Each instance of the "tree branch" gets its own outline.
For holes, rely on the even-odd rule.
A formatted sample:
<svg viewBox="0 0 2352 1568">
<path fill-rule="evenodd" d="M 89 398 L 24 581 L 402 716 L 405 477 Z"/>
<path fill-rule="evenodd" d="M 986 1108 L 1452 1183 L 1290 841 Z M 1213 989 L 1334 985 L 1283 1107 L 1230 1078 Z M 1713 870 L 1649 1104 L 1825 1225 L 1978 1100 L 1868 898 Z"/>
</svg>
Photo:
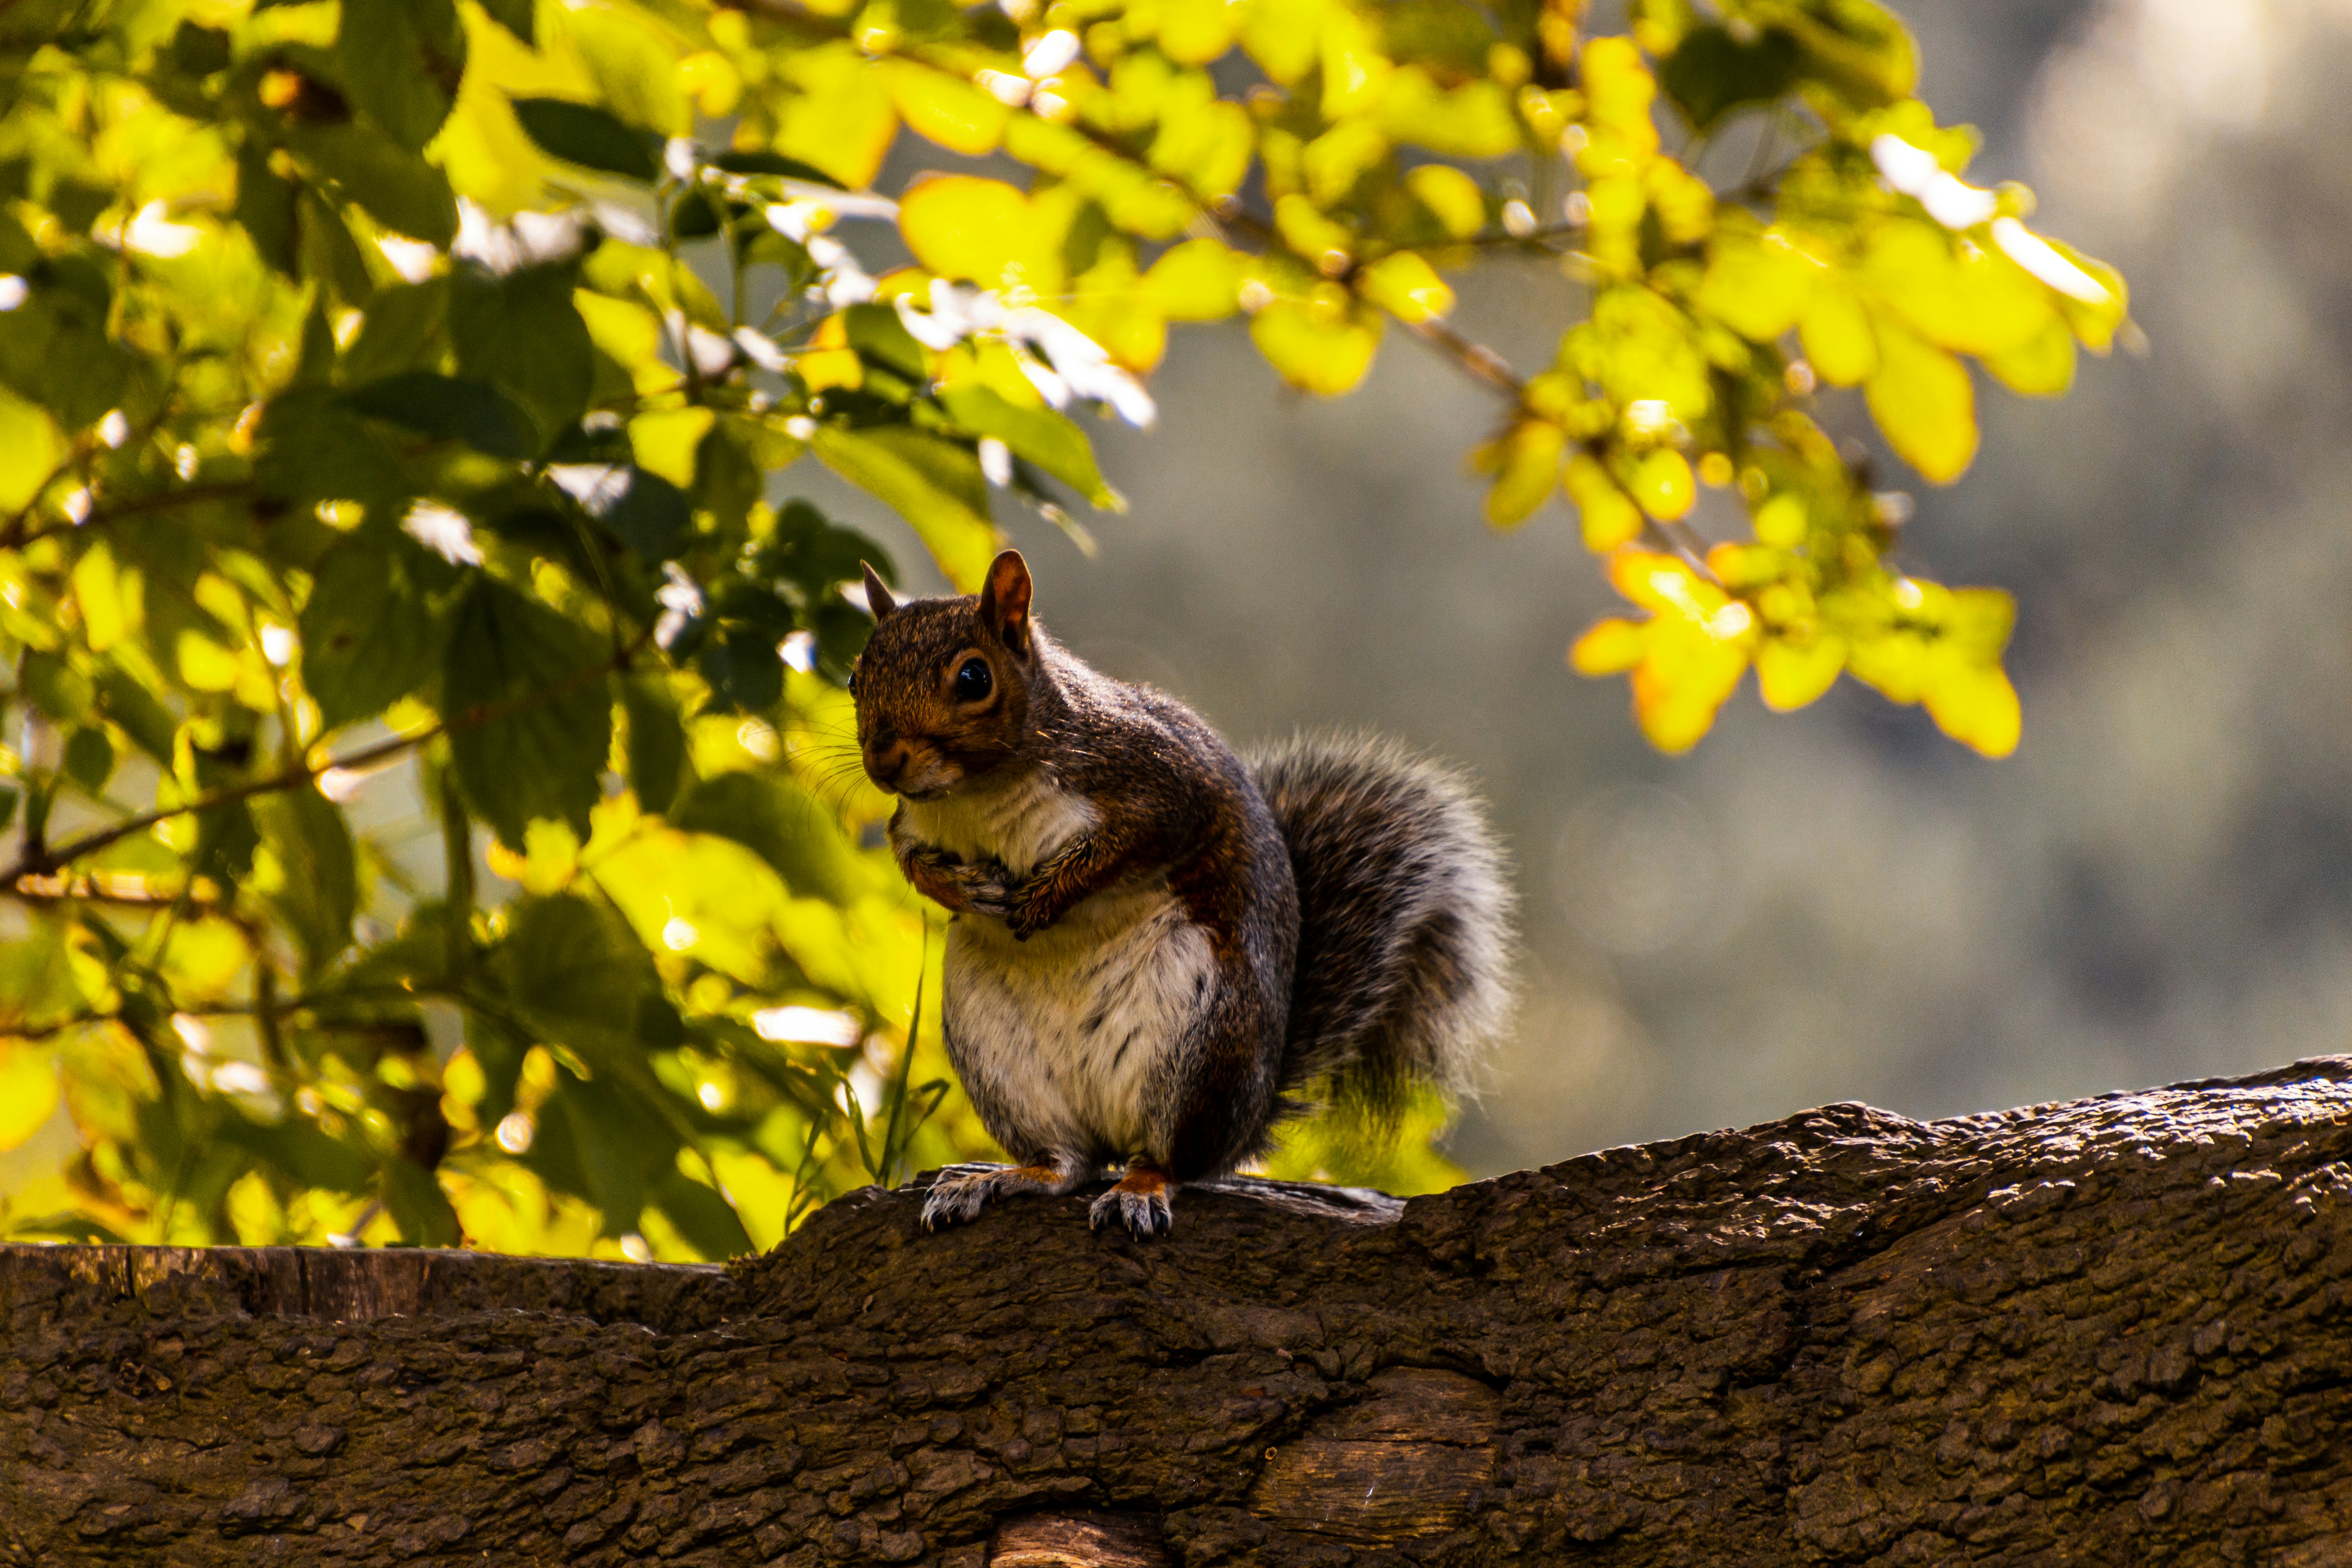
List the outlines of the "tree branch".
<svg viewBox="0 0 2352 1568">
<path fill-rule="evenodd" d="M 1407 1202 L 1352 1190 L 1238 1180 L 1181 1194 L 1174 1236 L 1147 1243 L 1087 1228 L 1087 1195 L 1009 1200 L 964 1228 L 924 1234 L 918 1193 L 866 1190 L 829 1204 L 773 1253 L 716 1268 L 398 1249 L 0 1247 L 0 1562 L 211 1567 L 257 1562 L 751 1564 L 1270 1568 L 1603 1562 L 1638 1568 L 1886 1563 L 2336 1563 L 2352 1531 L 2352 1063 L 2332 1057 L 2249 1077 L 1927 1123 L 1847 1103 L 1751 1128 L 1606 1152 Z"/>
</svg>

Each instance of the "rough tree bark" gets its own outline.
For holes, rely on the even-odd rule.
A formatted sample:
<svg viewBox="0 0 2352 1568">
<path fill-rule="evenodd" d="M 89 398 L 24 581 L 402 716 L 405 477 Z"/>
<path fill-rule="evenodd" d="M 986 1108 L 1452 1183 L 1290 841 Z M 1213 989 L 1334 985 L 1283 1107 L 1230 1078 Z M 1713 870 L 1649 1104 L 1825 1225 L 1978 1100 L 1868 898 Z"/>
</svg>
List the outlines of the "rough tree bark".
<svg viewBox="0 0 2352 1568">
<path fill-rule="evenodd" d="M 1211 1564 L 2256 1562 L 2304 1568 L 2352 1558 L 2352 1059 L 2330 1058 L 2258 1076 L 1927 1124 L 1845 1104 L 1751 1129 L 1606 1152 L 1415 1201 L 1264 1184 L 1184 1195 L 1176 1236 L 1149 1245 L 1086 1228 L 1084 1198 L 1013 1202 L 959 1232 L 921 1235 L 909 1195 L 868 1192 L 836 1202 L 775 1254 L 721 1268 L 631 1267 L 438 1253 L 63 1247 L 0 1248 L 0 1563 L 675 1563 Z"/>
</svg>

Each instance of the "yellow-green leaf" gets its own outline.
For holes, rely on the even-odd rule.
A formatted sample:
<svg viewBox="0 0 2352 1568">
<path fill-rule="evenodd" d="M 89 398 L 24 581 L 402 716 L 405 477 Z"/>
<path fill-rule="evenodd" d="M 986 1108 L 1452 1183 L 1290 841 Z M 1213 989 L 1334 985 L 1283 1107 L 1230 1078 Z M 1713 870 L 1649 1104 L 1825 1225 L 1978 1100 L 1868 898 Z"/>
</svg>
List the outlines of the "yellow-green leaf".
<svg viewBox="0 0 2352 1568">
<path fill-rule="evenodd" d="M 1260 310 L 1251 321 L 1252 338 L 1269 363 L 1287 382 L 1325 397 L 1353 391 L 1368 372 L 1379 342 L 1381 318 L 1347 316 L 1325 322 L 1310 306 L 1280 300 Z"/>
<path fill-rule="evenodd" d="M 1988 371 L 2014 392 L 2025 396 L 2059 396 L 2070 388 L 2075 370 L 2074 339 L 2063 321 L 2053 315 L 2036 335 L 1997 354 L 1985 355 L 1982 362 Z"/>
<path fill-rule="evenodd" d="M 1439 153 L 1473 158 L 1498 157 L 1518 149 L 1521 134 L 1506 89 L 1493 80 L 1474 80 L 1449 90 L 1439 87 L 1425 68 L 1409 65 L 1392 72 L 1380 99 L 1380 128 L 1391 141 L 1414 143 Z"/>
<path fill-rule="evenodd" d="M 1409 325 L 1445 316 L 1453 310 L 1454 294 L 1420 254 L 1402 250 L 1381 258 L 1363 268 L 1357 280 L 1361 296 Z"/>
<path fill-rule="evenodd" d="M 1725 234 L 1718 235 L 1695 303 L 1752 342 L 1769 342 L 1798 324 L 1823 269 L 1778 237 Z"/>
<path fill-rule="evenodd" d="M 1177 63 L 1202 65 L 1214 60 L 1226 52 L 1234 41 L 1235 9 L 1229 0 L 1168 0 L 1160 9 L 1158 41 L 1161 52 Z"/>
<path fill-rule="evenodd" d="M 1590 677 L 1601 677 L 1621 673 L 1634 667 L 1642 659 L 1646 639 L 1644 626 L 1622 617 L 1611 617 L 1593 625 L 1572 644 L 1567 656 L 1570 666 L 1578 673 Z"/>
<path fill-rule="evenodd" d="M 1500 468 L 1486 498 L 1485 510 L 1489 524 L 1502 528 L 1513 527 L 1532 514 L 1559 485 L 1561 458 L 1566 447 L 1566 435 L 1557 425 L 1531 419 L 1518 426 L 1502 443 Z"/>
<path fill-rule="evenodd" d="M 1455 238 L 1468 238 L 1480 233 L 1486 222 L 1486 198 L 1475 180 L 1460 170 L 1440 163 L 1427 163 L 1412 170 L 1405 177 L 1405 185 L 1413 196 L 1434 216 L 1446 233 Z"/>
<path fill-rule="evenodd" d="M 1144 275 L 1140 284 L 1145 294 L 1168 320 L 1199 321 L 1222 320 L 1236 312 L 1241 275 L 1241 258 L 1220 240 L 1205 237 L 1181 242 L 1165 252 Z"/>
<path fill-rule="evenodd" d="M 1765 705 L 1776 711 L 1791 711 L 1811 704 L 1830 689 L 1844 665 L 1845 645 L 1842 638 L 1824 635 L 1803 646 L 1780 637 L 1768 638 L 1758 650 L 1755 658 L 1760 695 Z"/>
<path fill-rule="evenodd" d="M 1879 350 L 1874 329 L 1858 296 L 1842 279 L 1827 278 L 1820 280 L 1800 320 L 1801 342 L 1819 379 L 1830 384 L 1843 386 L 1857 384 L 1867 379 L 1877 366 Z"/>
<path fill-rule="evenodd" d="M 1889 323 L 1879 331 L 1880 363 L 1866 385 L 1866 400 L 1880 428 L 1897 453 L 1931 482 L 1948 483 L 1965 471 L 1976 452 L 1979 437 L 1973 405 L 1973 388 L 1967 371 L 1955 355 Z"/>
<path fill-rule="evenodd" d="M 715 421 L 715 414 L 706 407 L 689 407 L 636 416 L 628 425 L 631 445 L 638 465 L 684 489 L 691 488 L 695 480 L 697 449 Z"/>
<path fill-rule="evenodd" d="M 15 512 L 29 505 L 46 484 L 65 451 L 64 441 L 48 412 L 0 387 L 0 511 Z"/>
<path fill-rule="evenodd" d="M 1570 462 L 1565 476 L 1566 489 L 1580 510 L 1581 537 L 1586 547 L 1596 553 L 1604 553 L 1633 541 L 1643 530 L 1642 512 L 1596 458 L 1581 452 Z"/>
<path fill-rule="evenodd" d="M 0 1152 L 18 1147 L 38 1131 L 55 1111 L 58 1098 L 58 1082 L 48 1051 L 32 1042 L 0 1040 Z"/>
<path fill-rule="evenodd" d="M 886 79 L 893 106 L 908 127 L 941 147 L 970 156 L 982 156 L 994 151 L 1002 141 L 1012 110 L 1002 101 L 962 79 L 902 58 L 887 61 Z"/>
<path fill-rule="evenodd" d="M 1648 515 L 1665 521 L 1678 519 L 1688 511 L 1696 500 L 1696 483 L 1690 466 L 1679 451 L 1662 447 L 1646 454 L 1635 468 L 1631 487 L 1634 500 Z"/>
<path fill-rule="evenodd" d="M 2002 758 L 2014 752 L 2021 737 L 2021 708 L 2013 687 L 1999 666 L 1956 665 L 1937 672 L 1922 700 L 1936 722 L 1947 734 L 1987 756 Z"/>
<path fill-rule="evenodd" d="M 1063 277 L 1057 247 L 1039 232 L 1027 196 L 1002 182 L 964 175 L 941 175 L 922 182 L 907 194 L 900 205 L 899 228 L 910 249 L 924 267 L 943 278 L 966 279 L 1008 292 L 1024 289 L 1042 298 L 1058 293 Z"/>
<path fill-rule="evenodd" d="M 889 504 L 912 526 L 959 592 L 976 592 L 998 547 L 998 536 L 989 516 L 987 489 L 977 458 L 961 445 L 906 426 L 879 426 L 856 431 L 825 423 L 815 431 L 812 446 L 824 466 Z"/>
<path fill-rule="evenodd" d="M 1230 102 L 1213 100 L 1164 115 L 1147 158 L 1152 169 L 1182 182 L 1192 193 L 1211 200 L 1231 195 L 1247 174 L 1254 146 L 1254 129 L 1245 110 Z"/>
</svg>

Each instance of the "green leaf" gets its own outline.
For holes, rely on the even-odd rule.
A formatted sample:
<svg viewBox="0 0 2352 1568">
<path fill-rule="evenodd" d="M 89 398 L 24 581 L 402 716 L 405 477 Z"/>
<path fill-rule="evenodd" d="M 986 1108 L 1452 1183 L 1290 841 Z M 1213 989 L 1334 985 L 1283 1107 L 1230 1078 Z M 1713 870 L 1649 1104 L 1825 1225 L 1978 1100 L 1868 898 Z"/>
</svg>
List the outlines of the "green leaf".
<svg viewBox="0 0 2352 1568">
<path fill-rule="evenodd" d="M 120 668 L 110 668 L 101 669 L 93 679 L 94 708 L 122 731 L 146 753 L 167 765 L 172 762 L 177 721 L 167 709 L 135 679 Z"/>
<path fill-rule="evenodd" d="M 1785 31 L 1800 46 L 1802 76 L 1820 82 L 1853 107 L 1868 109 L 1903 100 L 1916 90 L 1918 67 L 1916 47 L 1906 24 L 1874 0 L 1747 0 L 1726 10 L 1759 26 Z"/>
<path fill-rule="evenodd" d="M 644 1096 L 602 1076 L 584 1081 L 560 1073 L 556 1089 L 539 1110 L 537 1134 L 524 1163 L 554 1187 L 586 1197 L 603 1212 L 604 1235 L 619 1235 L 637 1227 L 647 1187 L 673 1167 L 679 1141 L 664 1121 L 653 1113 Z"/>
<path fill-rule="evenodd" d="M 453 1248 L 462 1240 L 462 1230 L 456 1213 L 433 1173 L 407 1158 L 394 1156 L 383 1168 L 383 1200 L 404 1245 Z"/>
<path fill-rule="evenodd" d="M 268 149 L 249 138 L 240 149 L 237 165 L 237 186 L 232 217 L 246 228 L 263 261 L 289 279 L 295 277 L 299 267 L 295 213 L 299 184 L 274 173 L 268 163 Z"/>
<path fill-rule="evenodd" d="M 326 388 L 304 387 L 290 391 L 269 402 L 257 429 L 257 482 L 265 493 L 295 508 L 308 508 L 321 500 L 349 500 L 388 509 L 410 492 L 411 485 L 398 451 L 363 423 L 340 398 Z"/>
<path fill-rule="evenodd" d="M 643 811 L 665 814 L 676 798 L 685 772 L 686 735 L 666 682 L 654 675 L 635 675 L 616 681 L 627 724 L 628 780 Z"/>
<path fill-rule="evenodd" d="M 668 821 L 681 829 L 728 838 L 751 850 L 776 870 L 793 894 L 847 903 L 871 887 L 871 870 L 833 813 L 795 780 L 782 774 L 738 771 L 719 773 L 694 784 L 668 815 Z"/>
<path fill-rule="evenodd" d="M 556 479 L 599 527 L 652 563 L 676 558 L 692 540 L 693 516 L 684 492 L 667 479 L 631 464 L 578 466 L 554 471 Z"/>
<path fill-rule="evenodd" d="M 568 895 L 525 900 L 515 908 L 506 942 L 499 948 L 497 964 L 513 1005 L 533 1026 L 583 1052 L 592 1062 L 635 1047 L 634 1023 L 641 998 L 659 992 L 661 983 L 650 955 L 622 918 L 604 904 Z"/>
<path fill-rule="evenodd" d="M 731 625 L 722 626 L 701 644 L 695 654 L 695 668 L 711 689 L 711 697 L 701 711 L 715 713 L 744 712 L 760 713 L 772 710 L 782 697 L 782 663 L 775 632 L 756 626 Z"/>
<path fill-rule="evenodd" d="M 926 353 L 908 330 L 895 308 L 887 305 L 863 304 L 850 306 L 843 314 L 846 341 L 868 362 L 889 369 L 918 386 L 927 382 L 929 374 Z"/>
<path fill-rule="evenodd" d="M 811 164 L 768 151 L 730 151 L 716 153 L 709 161 L 713 166 L 724 172 L 749 174 L 767 174 L 841 188 L 839 181 Z"/>
<path fill-rule="evenodd" d="M 436 669 L 436 641 L 425 592 L 440 563 L 405 536 L 373 531 L 367 535 L 344 539 L 323 557 L 299 620 L 302 679 L 329 730 L 368 718 L 425 686 Z"/>
<path fill-rule="evenodd" d="M 1706 134 L 1729 112 L 1744 106 L 1771 102 L 1788 93 L 1796 78 L 1800 50 L 1794 37 L 1779 29 L 1755 33 L 1745 43 L 1720 24 L 1706 24 L 1689 31 L 1673 53 L 1658 64 L 1657 81 L 1698 134 Z"/>
<path fill-rule="evenodd" d="M 378 290 L 367 305 L 359 334 L 343 353 L 341 371 L 345 381 L 355 385 L 381 380 L 405 371 L 429 368 L 439 360 L 449 304 L 449 281 L 438 278 L 414 284 L 401 284 Z"/>
<path fill-rule="evenodd" d="M 461 374 L 495 387 L 521 407 L 538 428 L 540 450 L 576 424 L 587 406 L 593 376 L 593 349 L 585 325 L 572 299 L 576 269 L 568 265 L 527 267 L 500 279 L 467 267 L 450 278 L 449 326 Z"/>
<path fill-rule="evenodd" d="M 976 592 L 999 543 L 990 515 L 986 483 L 975 456 L 959 444 L 903 426 L 880 426 L 854 431 L 828 424 L 820 426 L 813 440 L 814 450 L 827 468 L 892 506 L 912 525 L 949 578 L 961 592 Z"/>
<path fill-rule="evenodd" d="M 89 795 L 100 796 L 115 766 L 114 748 L 101 727 L 78 728 L 68 737 L 62 758 L 64 772 Z"/>
<path fill-rule="evenodd" d="M 673 1223 L 682 1238 L 707 1260 L 717 1261 L 757 1250 L 734 1210 L 718 1193 L 673 1169 L 666 1173 L 651 1193 L 652 1203 Z"/>
<path fill-rule="evenodd" d="M 47 717 L 62 726 L 84 722 L 96 699 L 91 680 L 58 655 L 28 650 L 22 658 L 20 679 L 22 690 Z"/>
<path fill-rule="evenodd" d="M 297 258 L 299 275 L 322 281 L 333 300 L 347 307 L 363 308 L 373 297 L 374 286 L 366 263 L 341 212 L 316 189 L 305 187 L 299 194 L 296 219 L 298 228 Z"/>
<path fill-rule="evenodd" d="M 535 47 L 535 0 L 481 0 L 484 12 L 524 44 Z"/>
<path fill-rule="evenodd" d="M 337 958 L 351 942 L 352 921 L 358 907 L 358 885 L 352 840 L 341 811 L 310 785 L 257 799 L 253 811 L 263 839 L 278 861 L 286 880 L 273 899 L 303 945 L 307 971 L 315 973 Z"/>
<path fill-rule="evenodd" d="M 405 150 L 421 153 L 446 118 L 454 102 L 454 90 L 465 60 L 465 37 L 451 0 L 342 0 L 335 52 L 344 87 L 352 102 Z"/>
<path fill-rule="evenodd" d="M 362 1192 L 375 1177 L 374 1165 L 362 1150 L 330 1135 L 308 1121 L 294 1117 L 274 1125 L 252 1121 L 234 1114 L 225 1119 L 215 1136 L 304 1186 L 348 1194 Z"/>
<path fill-rule="evenodd" d="M 804 500 L 793 499 L 778 510 L 773 528 L 754 556 L 751 574 L 764 579 L 781 579 L 799 588 L 805 605 L 823 605 L 834 602 L 830 591 L 837 584 L 859 579 L 863 563 L 870 561 L 887 584 L 895 584 L 900 580 L 895 565 L 880 546 L 861 533 L 832 524 L 817 508 Z"/>
<path fill-rule="evenodd" d="M 344 393 L 344 404 L 357 412 L 390 421 L 433 438 L 461 441 L 488 456 L 514 459 L 529 457 L 539 446 L 530 419 L 499 391 L 480 382 L 413 370 Z"/>
<path fill-rule="evenodd" d="M 610 744 L 611 711 L 608 691 L 596 673 L 610 657 L 593 634 L 495 579 L 478 574 L 455 607 L 442 657 L 441 710 L 453 729 L 450 741 L 456 771 L 467 803 L 510 847 L 521 847 L 528 821 L 540 816 L 568 822 L 583 843 L 590 835 L 589 812 L 601 796 L 599 778 Z"/>
<path fill-rule="evenodd" d="M 441 170 L 383 134 L 355 122 L 339 126 L 303 128 L 289 135 L 289 144 L 381 223 L 402 234 L 445 248 L 456 237 L 457 223 L 457 201 Z"/>
<path fill-rule="evenodd" d="M 548 98 L 524 98 L 512 100 L 516 116 L 530 139 L 549 154 L 569 163 L 649 184 L 659 177 L 661 137 L 627 124 L 608 110 L 591 105 Z"/>
<path fill-rule="evenodd" d="M 965 381 L 941 394 L 939 399 L 958 426 L 973 434 L 1001 439 L 1013 453 L 1070 485 L 1096 507 L 1120 510 L 1122 499 L 1104 482 L 1083 429 L 1052 408 L 1022 408 L 989 387 Z"/>
<path fill-rule="evenodd" d="M 2074 340 L 2063 321 L 2053 317 L 2036 334 L 2013 347 L 1983 357 L 1984 367 L 2012 391 L 2026 396 L 2058 396 L 2071 387 L 2075 367 Z"/>
</svg>

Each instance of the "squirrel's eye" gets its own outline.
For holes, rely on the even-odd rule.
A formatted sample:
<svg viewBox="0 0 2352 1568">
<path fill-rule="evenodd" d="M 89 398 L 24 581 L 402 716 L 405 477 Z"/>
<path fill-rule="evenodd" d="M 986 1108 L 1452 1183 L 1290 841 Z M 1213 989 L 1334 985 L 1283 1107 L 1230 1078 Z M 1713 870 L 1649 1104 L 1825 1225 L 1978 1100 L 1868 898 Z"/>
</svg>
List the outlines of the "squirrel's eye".
<svg viewBox="0 0 2352 1568">
<path fill-rule="evenodd" d="M 954 684 L 954 695 L 959 701 L 971 702 L 985 699 L 991 692 L 992 684 L 990 669 L 985 661 L 977 657 L 965 661 L 957 673 Z"/>
</svg>

